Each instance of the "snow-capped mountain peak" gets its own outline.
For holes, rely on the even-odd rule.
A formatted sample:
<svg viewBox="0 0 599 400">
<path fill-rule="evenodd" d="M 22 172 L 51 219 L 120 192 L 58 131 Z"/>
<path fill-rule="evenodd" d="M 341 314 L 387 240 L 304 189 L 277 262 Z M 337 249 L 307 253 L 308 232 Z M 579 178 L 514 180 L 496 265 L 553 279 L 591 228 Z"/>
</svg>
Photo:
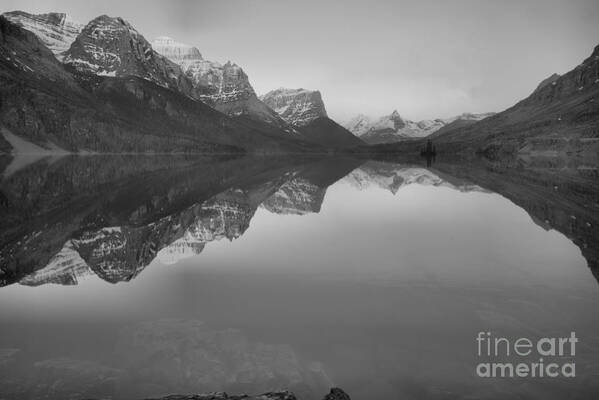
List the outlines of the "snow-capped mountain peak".
<svg viewBox="0 0 599 400">
<path fill-rule="evenodd" d="M 416 121 L 402 118 L 397 110 L 393 110 L 389 115 L 382 116 L 377 119 L 372 119 L 367 116 L 361 114 L 353 118 L 343 125 L 345 128 L 368 143 L 373 144 L 380 143 L 395 142 L 412 138 L 420 138 L 425 137 L 433 133 L 447 125 L 457 120 L 468 121 L 479 121 L 494 114 L 492 113 L 484 113 L 480 114 L 466 113 L 453 117 L 444 119 L 439 118 L 435 119 Z"/>
<path fill-rule="evenodd" d="M 153 82 L 161 86 L 176 90 L 186 95 L 190 94 L 190 83 L 184 79 L 180 67 L 155 51 L 150 44 L 130 23 L 119 17 L 111 17 L 103 15 L 92 19 L 82 30 L 70 47 L 64 54 L 64 63 L 69 64 L 82 71 L 89 72 L 99 75 L 116 76 L 123 76 L 134 75 Z"/>
<path fill-rule="evenodd" d="M 274 110 L 285 120 L 289 123 L 295 126 L 304 126 L 318 118 L 323 117 L 327 117 L 327 115 L 320 91 L 314 91 L 301 88 L 295 89 L 280 88 L 260 96 L 261 100 Z"/>
<path fill-rule="evenodd" d="M 182 43 L 178 42 L 167 36 L 160 36 L 152 41 L 152 48 L 156 51 L 174 62 L 180 62 L 186 60 L 203 60 L 202 56 L 198 48 Z"/>
<path fill-rule="evenodd" d="M 372 123 L 372 119 L 364 114 L 358 114 L 358 115 L 346 122 L 343 126 L 355 135 L 360 137 L 370 130 Z"/>
<path fill-rule="evenodd" d="M 204 59 L 198 49 L 190 45 L 178 42 L 168 36 L 162 36 L 157 38 L 152 42 L 152 46 L 157 52 L 180 66 L 185 74 L 191 81 L 201 100 L 213 106 L 220 104 L 249 98 L 256 95 L 245 72 L 237 65 L 229 61 L 224 64 Z"/>
<path fill-rule="evenodd" d="M 157 38 L 152 42 L 152 46 L 157 52 L 178 65 L 193 86 L 194 96 L 221 112 L 231 116 L 249 115 L 250 116 L 287 130 L 288 126 L 284 120 L 275 112 L 258 99 L 247 75 L 241 67 L 229 60 L 224 64 L 204 59 L 197 48 L 190 45 L 178 42 L 168 36 L 162 36 Z"/>
</svg>

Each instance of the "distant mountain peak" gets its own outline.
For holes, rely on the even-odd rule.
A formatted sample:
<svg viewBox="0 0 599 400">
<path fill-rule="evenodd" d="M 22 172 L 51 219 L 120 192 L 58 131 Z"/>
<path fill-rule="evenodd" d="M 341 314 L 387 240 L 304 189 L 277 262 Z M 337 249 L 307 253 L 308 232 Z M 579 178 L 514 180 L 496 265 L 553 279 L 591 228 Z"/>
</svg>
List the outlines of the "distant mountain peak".
<svg viewBox="0 0 599 400">
<path fill-rule="evenodd" d="M 402 118 L 396 108 L 391 114 L 383 116 L 377 119 L 372 119 L 362 114 L 353 118 L 345 124 L 346 129 L 370 144 L 395 142 L 407 139 L 425 137 L 433 133 L 447 125 L 457 120 L 476 121 L 483 119 L 494 113 L 473 114 L 475 113 L 466 113 L 453 117 L 444 119 L 440 118 L 417 121 Z"/>
<path fill-rule="evenodd" d="M 303 126 L 308 124 L 318 118 L 323 117 L 328 117 L 321 94 L 318 90 L 309 90 L 302 88 L 297 89 L 279 88 L 260 96 L 260 99 L 279 114 L 285 121 L 295 126 Z"/>
<path fill-rule="evenodd" d="M 202 56 L 198 48 L 184 43 L 179 42 L 167 36 L 159 36 L 152 41 L 152 48 L 156 51 L 174 62 L 179 62 L 185 60 L 203 60 Z"/>
</svg>

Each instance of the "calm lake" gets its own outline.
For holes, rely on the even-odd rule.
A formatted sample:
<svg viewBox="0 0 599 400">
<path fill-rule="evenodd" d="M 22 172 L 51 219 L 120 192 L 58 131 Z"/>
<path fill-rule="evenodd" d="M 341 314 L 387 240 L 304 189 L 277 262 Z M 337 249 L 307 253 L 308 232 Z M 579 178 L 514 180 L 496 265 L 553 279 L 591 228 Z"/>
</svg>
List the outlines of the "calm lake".
<svg viewBox="0 0 599 400">
<path fill-rule="evenodd" d="M 22 165 L 6 160 L 0 187 L 0 399 L 142 399 L 177 393 L 259 393 L 276 389 L 290 389 L 301 399 L 321 399 L 331 386 L 341 387 L 354 399 L 591 399 L 599 393 L 599 272 L 599 181 L 596 167 L 568 160 L 518 160 L 504 163 L 468 162 L 375 161 L 346 158 L 306 159 L 88 156 L 45 159 Z M 483 378 L 477 375 L 476 366 L 488 359 L 477 354 L 477 336 L 481 331 L 510 339 L 577 336 L 576 355 L 555 357 L 556 363 L 575 362 L 576 377 Z M 538 362 L 539 356 L 519 357 L 513 354 L 490 361 Z"/>
</svg>

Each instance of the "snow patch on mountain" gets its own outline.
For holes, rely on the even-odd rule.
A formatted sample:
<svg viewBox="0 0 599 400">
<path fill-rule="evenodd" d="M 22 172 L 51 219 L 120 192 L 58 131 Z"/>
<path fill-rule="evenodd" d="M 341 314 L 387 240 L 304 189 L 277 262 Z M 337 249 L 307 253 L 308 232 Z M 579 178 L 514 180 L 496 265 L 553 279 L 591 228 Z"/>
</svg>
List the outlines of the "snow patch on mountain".
<svg viewBox="0 0 599 400">
<path fill-rule="evenodd" d="M 394 142 L 414 138 L 420 138 L 428 136 L 448 124 L 458 120 L 462 120 L 479 121 L 494 114 L 495 113 L 485 113 L 481 114 L 465 113 L 451 118 L 414 121 L 402 118 L 396 109 L 390 114 L 374 119 L 364 115 L 358 115 L 345 123 L 344 127 L 368 143 L 379 143 Z"/>
<path fill-rule="evenodd" d="M 247 76 L 240 66 L 229 61 L 223 65 L 218 62 L 203 59 L 199 50 L 195 47 L 178 42 L 171 38 L 162 36 L 155 39 L 152 43 L 152 47 L 160 54 L 179 65 L 185 74 L 191 81 L 195 89 L 199 91 L 199 96 L 201 100 L 211 105 L 230 102 L 245 99 L 255 95 L 254 89 L 250 84 Z"/>
<path fill-rule="evenodd" d="M 187 60 L 203 60 L 200 51 L 195 47 L 182 43 L 178 42 L 171 38 L 166 36 L 160 36 L 152 41 L 152 48 L 160 54 L 175 62 Z"/>
<path fill-rule="evenodd" d="M 258 99 L 247 75 L 240 66 L 229 61 L 224 64 L 204 59 L 197 48 L 174 40 L 166 36 L 162 36 L 155 39 L 152 43 L 153 48 L 159 53 L 178 65 L 186 76 L 191 82 L 194 97 L 199 99 L 214 108 L 230 116 L 239 116 L 246 115 L 271 124 L 291 133 L 296 133 L 279 115 Z"/>
<path fill-rule="evenodd" d="M 323 117 L 327 117 L 327 115 L 320 91 L 314 91 L 301 88 L 295 89 L 280 88 L 260 96 L 261 100 L 275 111 L 285 120 L 289 123 L 295 126 L 304 126 L 318 118 Z"/>
<path fill-rule="evenodd" d="M 79 70 L 105 76 L 126 76 L 133 75 L 153 82 L 161 86 L 179 91 L 186 95 L 190 95 L 190 84 L 184 78 L 180 67 L 153 50 L 150 44 L 131 24 L 119 17 L 111 17 L 102 15 L 89 22 L 82 30 L 70 47 L 64 54 L 63 61 Z"/>
<path fill-rule="evenodd" d="M 470 192 L 472 191 L 485 192 L 487 191 L 476 185 L 463 183 L 449 182 L 436 174 L 425 168 L 415 167 L 407 167 L 395 164 L 382 163 L 382 162 L 369 161 L 353 171 L 343 179 L 357 189 L 363 190 L 371 186 L 375 186 L 389 191 L 394 195 L 403 187 L 414 184 L 426 186 L 444 187 L 463 192 Z"/>
<path fill-rule="evenodd" d="M 63 53 L 69 48 L 83 28 L 83 25 L 73 21 L 66 13 L 56 13 L 32 14 L 21 11 L 14 11 L 1 14 L 10 21 L 35 34 L 54 54 L 60 60 L 64 57 Z"/>
<path fill-rule="evenodd" d="M 72 241 L 67 241 L 61 250 L 50 261 L 47 265 L 22 279 L 19 283 L 23 285 L 32 286 L 37 286 L 49 283 L 65 285 L 76 285 L 84 278 L 94 275 L 92 271 L 76 250 Z"/>
</svg>

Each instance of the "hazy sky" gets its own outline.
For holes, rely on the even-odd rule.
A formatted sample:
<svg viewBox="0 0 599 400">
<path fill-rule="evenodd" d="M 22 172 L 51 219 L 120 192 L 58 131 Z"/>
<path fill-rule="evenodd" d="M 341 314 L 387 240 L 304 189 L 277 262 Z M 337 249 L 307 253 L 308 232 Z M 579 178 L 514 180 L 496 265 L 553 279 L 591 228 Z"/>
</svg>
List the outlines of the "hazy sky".
<svg viewBox="0 0 599 400">
<path fill-rule="evenodd" d="M 0 0 L 0 11 L 19 9 L 31 12 L 61 11 L 69 13 L 76 21 L 85 22 L 100 14 L 123 17 L 130 22 L 149 40 L 161 34 L 197 46 L 206 59 L 223 62 L 230 60 L 242 66 L 259 94 L 280 87 L 320 89 L 331 118 L 342 120 L 358 113 L 376 116 L 398 110 L 402 116 L 411 119 L 446 117 L 464 112 L 501 111 L 528 95 L 540 81 L 554 72 L 563 73 L 580 63 L 599 42 L 599 4 L 598 0 L 471 1 L 463 0 L 373 1 L 275 0 L 147 1 L 105 0 L 91 2 L 76 0 Z"/>
</svg>

